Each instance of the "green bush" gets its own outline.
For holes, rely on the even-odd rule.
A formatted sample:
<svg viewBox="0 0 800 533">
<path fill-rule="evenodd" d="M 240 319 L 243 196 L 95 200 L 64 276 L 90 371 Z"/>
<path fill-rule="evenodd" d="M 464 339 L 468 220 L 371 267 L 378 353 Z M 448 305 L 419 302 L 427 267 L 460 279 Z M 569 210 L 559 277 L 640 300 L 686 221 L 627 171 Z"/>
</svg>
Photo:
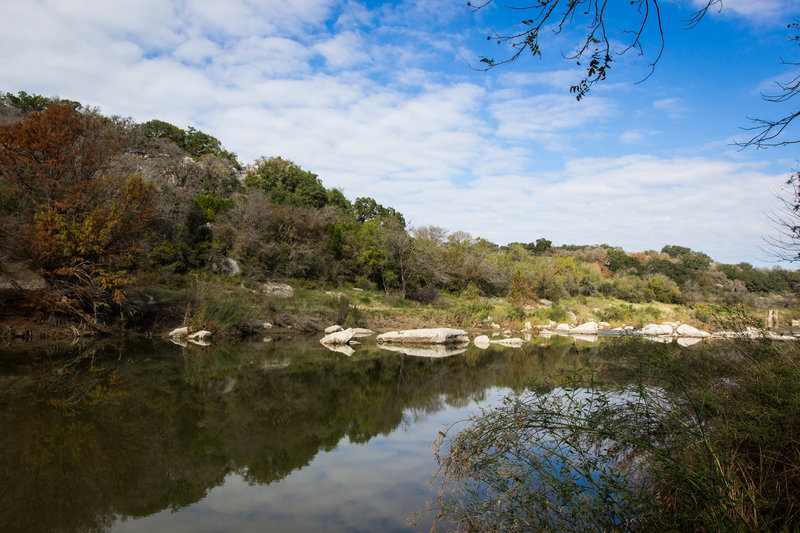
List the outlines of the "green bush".
<svg viewBox="0 0 800 533">
<path fill-rule="evenodd" d="M 549 320 L 556 322 L 561 322 L 566 319 L 567 311 L 563 308 L 557 304 L 554 304 L 549 307 L 547 311 Z"/>
<path fill-rule="evenodd" d="M 458 304 L 451 312 L 452 319 L 457 323 L 462 324 L 470 324 L 476 319 L 482 319 L 489 315 L 492 311 L 493 307 L 490 303 L 483 301 L 472 301 L 470 302 Z"/>
<path fill-rule="evenodd" d="M 332 318 L 335 324 L 351 327 L 363 327 L 366 323 L 366 318 L 360 308 L 352 303 L 348 296 L 332 296 L 327 299 L 326 306 L 333 311 Z"/>
<path fill-rule="evenodd" d="M 507 319 L 521 322 L 524 321 L 527 316 L 527 314 L 523 308 L 518 306 L 515 306 L 507 309 L 506 314 Z"/>
</svg>

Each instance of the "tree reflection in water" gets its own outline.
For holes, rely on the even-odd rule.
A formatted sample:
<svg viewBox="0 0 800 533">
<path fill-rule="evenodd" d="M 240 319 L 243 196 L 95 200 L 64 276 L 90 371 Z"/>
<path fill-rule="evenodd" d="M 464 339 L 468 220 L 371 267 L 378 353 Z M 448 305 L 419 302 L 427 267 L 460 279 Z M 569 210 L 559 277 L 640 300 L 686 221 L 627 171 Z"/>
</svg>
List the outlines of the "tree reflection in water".
<svg viewBox="0 0 800 533">
<path fill-rule="evenodd" d="M 143 517 L 165 510 L 175 511 L 200 501 L 232 475 L 251 485 L 269 485 L 308 465 L 321 451 L 330 452 L 343 442 L 364 444 L 378 436 L 387 436 L 449 406 L 457 409 L 483 397 L 491 387 L 506 387 L 519 392 L 533 376 L 553 375 L 582 357 L 570 343 L 540 346 L 530 343 L 520 350 L 491 349 L 483 351 L 472 348 L 461 354 L 434 359 L 407 356 L 364 344 L 351 358 L 325 350 L 313 339 L 186 349 L 158 341 L 99 346 L 80 346 L 5 357 L 0 385 L 0 473 L 0 529 L 7 531 L 79 531 L 112 529 L 117 520 Z"/>
</svg>

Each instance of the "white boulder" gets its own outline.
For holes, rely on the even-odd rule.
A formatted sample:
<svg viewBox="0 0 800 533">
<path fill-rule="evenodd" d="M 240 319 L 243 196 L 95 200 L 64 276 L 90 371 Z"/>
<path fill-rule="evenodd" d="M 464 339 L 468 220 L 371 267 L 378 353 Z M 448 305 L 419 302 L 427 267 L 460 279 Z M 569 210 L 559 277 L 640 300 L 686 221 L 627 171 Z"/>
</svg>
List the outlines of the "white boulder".
<svg viewBox="0 0 800 533">
<path fill-rule="evenodd" d="M 175 338 L 182 338 L 187 336 L 188 334 L 189 328 L 187 327 L 180 327 L 175 329 L 168 333 L 168 337 Z"/>
<path fill-rule="evenodd" d="M 572 334 L 593 335 L 597 333 L 599 329 L 599 326 L 596 322 L 590 321 L 570 329 L 570 333 Z"/>
<path fill-rule="evenodd" d="M 320 339 L 320 343 L 326 346 L 340 346 L 348 344 L 355 335 L 353 328 L 348 328 L 348 329 L 331 333 Z"/>
<path fill-rule="evenodd" d="M 646 336 L 670 336 L 673 334 L 673 330 L 672 326 L 664 324 L 648 324 L 641 329 L 639 333 Z"/>
<path fill-rule="evenodd" d="M 490 346 L 492 342 L 488 336 L 484 335 L 481 335 L 474 338 L 473 342 L 475 346 L 481 349 L 486 349 Z"/>
<path fill-rule="evenodd" d="M 370 336 L 374 334 L 375 332 L 371 330 L 364 328 L 353 328 L 355 338 L 361 338 Z"/>
<path fill-rule="evenodd" d="M 212 336 L 212 332 L 205 330 L 200 330 L 188 335 L 187 339 L 191 341 L 205 341 Z"/>
<path fill-rule="evenodd" d="M 326 328 L 325 327 L 324 333 L 327 335 L 344 330 L 343 326 L 338 325 L 334 325 Z"/>
<path fill-rule="evenodd" d="M 683 337 L 700 338 L 705 338 L 711 335 L 707 332 L 686 324 L 682 324 L 677 327 L 676 332 L 679 336 Z"/>
<path fill-rule="evenodd" d="M 428 329 L 420 329 L 393 331 L 378 335 L 376 339 L 378 343 L 389 344 L 462 344 L 470 342 L 466 331 L 449 328 L 430 328 Z"/>
</svg>

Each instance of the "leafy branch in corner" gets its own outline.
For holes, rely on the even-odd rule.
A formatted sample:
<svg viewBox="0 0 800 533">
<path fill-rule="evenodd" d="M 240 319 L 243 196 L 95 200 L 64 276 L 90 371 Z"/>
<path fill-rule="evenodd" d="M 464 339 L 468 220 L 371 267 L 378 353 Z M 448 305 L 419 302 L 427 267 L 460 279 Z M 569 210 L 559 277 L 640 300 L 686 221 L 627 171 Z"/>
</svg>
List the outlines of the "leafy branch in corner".
<svg viewBox="0 0 800 533">
<path fill-rule="evenodd" d="M 506 59 L 497 60 L 486 57 L 479 59 L 485 66 L 476 70 L 486 70 L 515 61 L 527 50 L 534 56 L 542 56 L 543 39 L 550 33 L 557 36 L 569 27 L 584 28 L 576 47 L 563 56 L 585 69 L 585 76 L 568 90 L 580 101 L 595 83 L 605 80 L 615 56 L 621 56 L 633 52 L 640 57 L 645 57 L 643 40 L 654 23 L 657 40 L 655 57 L 648 61 L 649 72 L 645 78 L 649 77 L 663 54 L 665 43 L 659 0 L 629 0 L 626 12 L 613 12 L 609 5 L 609 0 L 536 0 L 532 5 L 505 6 L 509 9 L 523 11 L 530 16 L 520 21 L 524 27 L 519 31 L 508 33 L 494 33 L 486 39 L 511 46 L 512 52 Z M 702 8 L 694 12 L 686 22 L 688 27 L 696 26 L 714 4 L 722 5 L 722 0 L 707 0 Z M 619 35 L 611 34 L 609 30 L 617 18 L 625 19 L 632 13 L 632 22 L 619 31 Z M 494 0 L 489 0 L 480 4 L 466 3 L 474 11 L 479 11 L 494 3 Z"/>
</svg>

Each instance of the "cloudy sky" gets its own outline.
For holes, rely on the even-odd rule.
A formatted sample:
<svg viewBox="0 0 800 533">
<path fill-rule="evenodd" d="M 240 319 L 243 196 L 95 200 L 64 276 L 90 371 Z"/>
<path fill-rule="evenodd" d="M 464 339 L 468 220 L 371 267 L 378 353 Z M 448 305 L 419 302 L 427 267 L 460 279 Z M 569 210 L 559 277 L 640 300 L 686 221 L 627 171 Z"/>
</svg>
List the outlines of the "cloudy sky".
<svg viewBox="0 0 800 533">
<path fill-rule="evenodd" d="M 502 60 L 505 48 L 485 39 L 490 33 L 511 31 L 526 14 L 493 5 L 473 14 L 463 0 L 373 1 L 332 0 L 3 0 L 0 26 L 0 90 L 66 97 L 142 122 L 156 117 L 182 127 L 194 126 L 217 137 L 246 164 L 262 156 L 282 156 L 319 175 L 326 187 L 338 187 L 351 199 L 367 195 L 404 213 L 412 226 L 436 225 L 473 234 L 500 244 L 546 237 L 556 244 L 611 244 L 636 252 L 676 244 L 703 251 L 720 261 L 768 264 L 763 237 L 774 233 L 766 216 L 778 208 L 776 195 L 797 164 L 796 147 L 739 150 L 732 141 L 746 138 L 749 117 L 776 118 L 787 114 L 793 106 L 762 102 L 761 96 L 794 72 L 780 60 L 800 62 L 800 47 L 788 42 L 787 25 L 800 11 L 792 0 L 724 0 L 722 11 L 712 10 L 694 30 L 684 24 L 699 0 L 660 0 L 666 49 L 652 76 L 647 64 L 658 53 L 652 26 L 645 40 L 645 57 L 616 56 L 608 79 L 578 103 L 567 89 L 581 78 L 581 67 L 563 59 L 577 44 L 577 35 L 569 31 L 550 37 L 542 58 L 528 58 L 484 73 L 473 69 L 483 55 Z M 625 18 L 609 20 L 609 37 L 624 40 Z"/>
</svg>

